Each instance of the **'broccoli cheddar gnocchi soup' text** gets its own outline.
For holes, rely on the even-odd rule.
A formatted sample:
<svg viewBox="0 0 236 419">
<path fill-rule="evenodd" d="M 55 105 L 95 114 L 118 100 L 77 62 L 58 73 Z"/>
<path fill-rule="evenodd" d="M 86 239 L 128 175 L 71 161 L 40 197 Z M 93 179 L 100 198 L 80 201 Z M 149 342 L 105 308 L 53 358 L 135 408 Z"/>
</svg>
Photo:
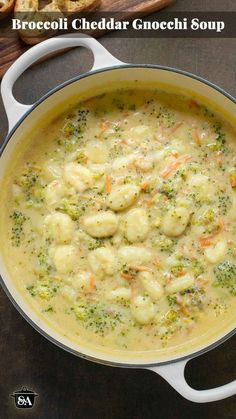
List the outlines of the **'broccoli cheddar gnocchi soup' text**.
<svg viewBox="0 0 236 419">
<path fill-rule="evenodd" d="M 192 341 L 233 316 L 236 304 L 236 133 L 232 125 L 200 103 L 188 97 L 156 90 L 126 90 L 107 93 L 78 104 L 68 113 L 63 114 L 51 123 L 35 131 L 25 148 L 16 159 L 13 171 L 9 174 L 3 198 L 9 203 L 2 210 L 2 230 L 5 235 L 5 258 L 15 281 L 36 310 L 66 336 L 113 350 L 136 351 L 157 350 L 164 347 L 170 349 Z"/>
</svg>

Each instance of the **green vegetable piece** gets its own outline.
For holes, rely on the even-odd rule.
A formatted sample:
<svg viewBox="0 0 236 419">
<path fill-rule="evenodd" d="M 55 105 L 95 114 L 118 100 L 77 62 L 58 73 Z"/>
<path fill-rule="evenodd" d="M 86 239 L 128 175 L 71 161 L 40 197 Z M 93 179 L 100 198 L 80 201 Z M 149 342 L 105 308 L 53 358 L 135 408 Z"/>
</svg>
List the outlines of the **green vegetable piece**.
<svg viewBox="0 0 236 419">
<path fill-rule="evenodd" d="M 219 264 L 214 268 L 214 272 L 216 279 L 217 280 L 213 283 L 215 287 L 219 287 L 227 289 L 232 295 L 236 296 L 236 265 L 228 261 L 224 261 Z"/>
<path fill-rule="evenodd" d="M 24 237 L 24 223 L 26 222 L 27 218 L 21 211 L 17 210 L 15 210 L 10 216 L 10 217 L 12 221 L 12 234 L 11 238 L 13 246 L 18 247 L 20 246 L 21 242 Z"/>
</svg>

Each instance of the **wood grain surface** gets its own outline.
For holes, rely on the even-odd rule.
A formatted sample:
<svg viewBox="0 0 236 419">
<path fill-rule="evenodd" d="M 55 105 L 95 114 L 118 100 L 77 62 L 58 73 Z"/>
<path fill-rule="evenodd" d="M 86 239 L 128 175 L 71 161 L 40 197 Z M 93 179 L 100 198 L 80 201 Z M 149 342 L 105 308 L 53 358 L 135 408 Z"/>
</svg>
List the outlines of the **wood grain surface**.
<svg viewBox="0 0 236 419">
<path fill-rule="evenodd" d="M 173 3 L 176 0 L 106 0 L 102 0 L 101 5 L 98 11 L 100 13 L 110 13 L 110 17 L 115 17 L 116 19 L 123 20 L 128 18 L 132 19 L 133 16 L 138 13 L 140 17 L 144 17 Z M 9 16 L 5 21 L 0 21 L 1 28 L 0 35 L 0 79 L 13 62 L 29 48 L 19 37 L 17 31 L 13 31 L 9 28 L 11 24 Z M 97 38 L 103 35 L 107 31 L 90 31 L 89 34 Z"/>
</svg>

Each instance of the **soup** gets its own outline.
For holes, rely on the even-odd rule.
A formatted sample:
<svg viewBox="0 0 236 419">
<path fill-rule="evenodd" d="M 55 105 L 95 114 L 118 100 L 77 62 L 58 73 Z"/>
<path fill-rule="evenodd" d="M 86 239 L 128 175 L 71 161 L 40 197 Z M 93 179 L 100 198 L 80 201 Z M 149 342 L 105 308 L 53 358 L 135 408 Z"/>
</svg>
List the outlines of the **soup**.
<svg viewBox="0 0 236 419">
<path fill-rule="evenodd" d="M 5 259 L 17 285 L 38 312 L 65 336 L 112 350 L 137 351 L 157 350 L 164 347 L 169 349 L 189 343 L 215 329 L 233 316 L 236 305 L 236 154 L 235 131 L 231 124 L 191 97 L 157 90 L 127 89 L 107 93 L 78 104 L 69 112 L 62 114 L 50 123 L 36 129 L 14 163 L 14 170 L 9 174 L 4 193 L 6 205 L 2 210 L 5 239 Z"/>
</svg>

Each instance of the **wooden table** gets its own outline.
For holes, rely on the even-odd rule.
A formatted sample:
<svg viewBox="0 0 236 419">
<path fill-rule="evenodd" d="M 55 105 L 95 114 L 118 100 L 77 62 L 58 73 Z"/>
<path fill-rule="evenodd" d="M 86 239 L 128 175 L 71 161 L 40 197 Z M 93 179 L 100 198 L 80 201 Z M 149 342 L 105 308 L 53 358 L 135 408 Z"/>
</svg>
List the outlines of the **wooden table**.
<svg viewBox="0 0 236 419">
<path fill-rule="evenodd" d="M 194 404 L 183 399 L 159 376 L 149 371 L 120 369 L 96 365 L 71 355 L 58 348 L 34 331 L 13 307 L 1 289 L 0 292 L 0 418 L 11 419 L 22 417 L 42 419 L 156 419 L 236 419 L 236 397 L 214 403 L 202 405 Z M 155 63 L 177 67 L 210 79 L 236 97 L 236 59 L 235 55 L 236 39 L 194 39 L 121 39 L 117 37 L 105 36 L 101 41 L 105 47 L 121 60 L 134 63 Z M 31 103 L 55 85 L 89 68 L 91 61 L 90 54 L 81 50 L 73 50 L 63 56 L 57 57 L 48 62 L 36 66 L 25 73 L 17 83 L 15 90 L 17 98 L 25 103 Z M 191 362 L 187 370 L 187 378 L 191 385 L 198 389 L 203 389 L 225 383 L 236 378 L 236 335 L 223 345 Z M 39 394 L 34 409 L 23 412 L 15 409 L 13 400 L 9 395 L 25 385 Z M 220 10 L 223 2 L 225 8 L 233 8 L 234 0 L 213 1 L 188 0 L 187 2 L 179 0 L 173 9 L 183 10 L 186 2 L 189 10 L 199 10 L 209 4 L 209 10 L 213 8 L 213 3 Z M 0 124 L 0 135 L 2 140 L 7 131 L 7 122 L 0 102 L 1 119 Z"/>
</svg>

